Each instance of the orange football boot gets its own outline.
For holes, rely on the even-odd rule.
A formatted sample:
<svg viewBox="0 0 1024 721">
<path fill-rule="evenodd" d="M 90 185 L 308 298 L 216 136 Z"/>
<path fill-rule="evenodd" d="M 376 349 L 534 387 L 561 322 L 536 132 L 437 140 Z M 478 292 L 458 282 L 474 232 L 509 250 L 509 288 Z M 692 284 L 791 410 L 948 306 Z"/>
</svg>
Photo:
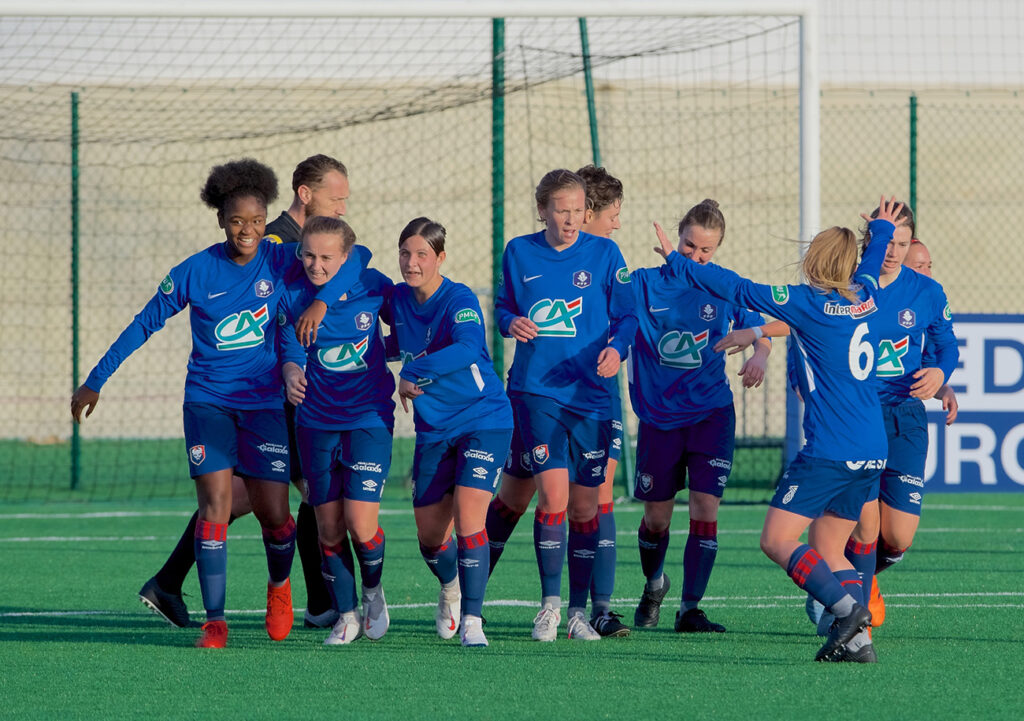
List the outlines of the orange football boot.
<svg viewBox="0 0 1024 721">
<path fill-rule="evenodd" d="M 287 579 L 282 586 L 276 587 L 268 584 L 267 593 L 267 606 L 265 622 L 267 633 L 272 640 L 281 641 L 287 638 L 293 625 L 294 616 L 290 583 L 290 579 Z"/>
</svg>

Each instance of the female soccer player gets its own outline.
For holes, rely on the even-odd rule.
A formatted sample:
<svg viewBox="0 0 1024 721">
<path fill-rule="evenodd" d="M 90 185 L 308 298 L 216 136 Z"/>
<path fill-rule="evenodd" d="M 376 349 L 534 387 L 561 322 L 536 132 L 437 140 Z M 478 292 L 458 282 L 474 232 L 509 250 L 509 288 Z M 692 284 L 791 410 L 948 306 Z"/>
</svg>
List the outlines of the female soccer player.
<svg viewBox="0 0 1024 721">
<path fill-rule="evenodd" d="M 440 224 L 422 216 L 411 221 L 399 236 L 399 264 L 404 282 L 395 287 L 394 302 L 397 341 L 402 363 L 398 392 L 405 410 L 412 400 L 416 433 L 413 473 L 413 504 L 421 555 L 441 584 L 435 626 L 442 639 L 450 639 L 459 630 L 462 646 L 481 647 L 489 645 L 482 628 L 482 605 L 488 578 L 489 545 L 485 524 L 487 509 L 509 448 L 513 422 L 510 404 L 488 354 L 480 304 L 468 287 L 445 278 L 439 271 L 445 259 L 446 230 Z M 450 538 L 453 524 L 457 539 Z"/>
<path fill-rule="evenodd" d="M 610 602 L 614 587 L 616 556 L 616 526 L 614 518 L 614 480 L 623 440 L 622 407 L 617 380 L 611 384 L 612 443 L 609 447 L 605 478 L 598 491 L 598 541 L 590 590 L 593 607 L 590 624 L 603 637 L 626 637 L 631 630 L 620 621 L 621 615 L 611 611 Z M 487 525 L 491 548 L 490 567 L 492 571 L 519 519 L 526 510 L 536 491 L 529 455 L 524 447 L 519 433 L 514 433 L 510 452 L 499 492 L 489 507 Z M 623 184 L 603 168 L 588 165 L 576 171 L 586 184 L 586 208 L 582 230 L 592 235 L 608 238 L 621 227 L 619 219 L 623 197 Z"/>
<path fill-rule="evenodd" d="M 509 388 L 516 425 L 529 452 L 538 492 L 534 537 L 542 590 L 542 606 L 534 621 L 533 639 L 554 641 L 560 619 L 560 583 L 565 554 L 565 517 L 568 512 L 570 528 L 568 542 L 570 591 L 568 634 L 570 639 L 599 640 L 600 636 L 586 620 L 585 611 L 597 545 L 598 486 L 604 481 L 607 451 L 611 441 L 611 385 L 626 348 L 634 338 L 637 324 L 628 270 L 617 246 L 611 240 L 581 232 L 586 206 L 585 183 L 579 175 L 560 168 L 545 175 L 536 189 L 537 208 L 546 230 L 510 240 L 503 255 L 503 282 L 495 302 L 500 332 L 517 340 L 514 362 L 509 373 Z"/>
<path fill-rule="evenodd" d="M 266 628 L 273 640 L 284 640 L 293 625 L 289 574 L 294 552 L 295 525 L 288 508 L 288 443 L 281 401 L 281 382 L 275 350 L 277 307 L 286 271 L 296 263 L 294 248 L 263 241 L 267 205 L 277 197 L 277 179 L 271 169 L 249 158 L 220 165 L 212 170 L 201 193 L 202 201 L 215 210 L 226 240 L 192 256 L 171 270 L 160 284 L 158 292 L 128 326 L 72 396 L 71 413 L 77 422 L 94 411 L 103 385 L 125 359 L 176 314 L 189 305 L 193 347 L 185 383 L 184 422 L 188 464 L 198 492 L 199 518 L 195 535 L 196 560 L 207 618 L 198 647 L 225 647 L 228 629 L 224 617 L 226 577 L 226 537 L 232 502 L 231 484 L 233 472 L 245 479 L 254 512 L 262 526 L 269 571 Z M 358 263 L 349 263 L 320 298 L 343 294 L 359 270 Z"/>
<path fill-rule="evenodd" d="M 725 626 L 709 621 L 698 605 L 704 595 L 717 553 L 717 512 L 732 466 L 735 437 L 735 410 L 726 374 L 724 354 L 709 350 L 733 326 L 750 328 L 763 326 L 763 317 L 694 288 L 682 287 L 666 265 L 635 270 L 632 276 L 640 323 L 629 368 L 631 399 L 639 420 L 635 497 L 644 502 L 644 516 L 638 532 L 641 565 L 647 581 L 633 620 L 639 628 L 658 625 L 661 604 L 671 584 L 663 571 L 669 539 L 669 529 L 677 492 L 688 485 L 689 531 L 683 558 L 683 582 L 681 606 L 675 621 L 676 632 L 725 632 Z M 708 199 L 689 209 L 678 226 L 678 253 L 700 265 L 708 265 L 725 236 L 725 219 L 716 201 Z M 739 371 L 747 388 L 761 384 L 771 346 L 767 339 L 758 339 L 755 352 Z"/>
<path fill-rule="evenodd" d="M 296 439 L 310 503 L 315 510 L 321 547 L 323 573 L 339 617 L 324 643 L 330 645 L 350 644 L 363 632 L 371 641 L 381 639 L 389 627 L 389 615 L 381 582 L 386 538 L 379 524 L 380 497 L 390 468 L 394 419 L 394 379 L 387 367 L 378 319 L 392 326 L 390 303 L 394 283 L 376 269 L 364 269 L 355 285 L 330 304 L 315 340 L 304 349 L 295 337 L 293 325 L 321 287 L 337 275 L 355 243 L 355 233 L 343 220 L 327 217 L 313 217 L 303 226 L 300 256 L 304 272 L 289 280 L 281 305 L 280 357 L 288 400 L 296 406 Z M 356 605 L 354 570 L 349 535 L 355 544 L 362 582 L 362 617 Z"/>
<path fill-rule="evenodd" d="M 869 221 L 870 243 L 857 267 L 857 239 L 850 229 L 834 227 L 819 233 L 810 244 L 802 266 L 807 285 L 771 286 L 756 284 L 720 267 L 696 263 L 675 252 L 657 225 L 660 248 L 655 249 L 667 258 L 671 273 L 681 281 L 739 305 L 772 314 L 788 324 L 799 346 L 798 382 L 805 405 L 804 426 L 806 444 L 781 479 L 767 515 L 761 538 L 761 550 L 790 574 L 791 578 L 837 617 L 815 659 L 819 661 L 846 660 L 846 644 L 866 628 L 871 615 L 864 605 L 860 577 L 843 553 L 865 503 L 871 498 L 886 460 L 887 445 L 877 393 L 871 381 L 877 343 L 868 319 L 877 319 L 878 275 L 902 205 L 883 199 L 877 219 Z M 800 542 L 800 536 L 814 520 L 816 524 L 814 547 Z"/>
</svg>

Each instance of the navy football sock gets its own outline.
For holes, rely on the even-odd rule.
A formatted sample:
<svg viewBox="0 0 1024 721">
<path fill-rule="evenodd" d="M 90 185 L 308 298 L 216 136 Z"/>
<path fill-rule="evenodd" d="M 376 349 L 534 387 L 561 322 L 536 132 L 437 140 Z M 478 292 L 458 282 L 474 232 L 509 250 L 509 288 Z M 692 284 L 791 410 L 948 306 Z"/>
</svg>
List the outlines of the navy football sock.
<svg viewBox="0 0 1024 721">
<path fill-rule="evenodd" d="M 355 565 L 349 540 L 345 538 L 342 542 L 334 546 L 326 546 L 321 544 L 322 568 L 322 578 L 332 599 L 332 604 L 335 609 L 342 613 L 353 610 L 357 605 L 355 585 Z"/>
<path fill-rule="evenodd" d="M 198 519 L 194 537 L 194 548 L 202 598 L 208 621 L 223 620 L 225 603 L 227 558 L 226 544 L 227 524 L 218 524 Z"/>
<path fill-rule="evenodd" d="M 638 532 L 638 540 L 642 571 L 648 582 L 662 578 L 665 559 L 669 542 L 669 532 L 667 528 L 660 532 L 654 532 L 649 529 L 643 519 Z"/>
<path fill-rule="evenodd" d="M 863 586 L 859 572 L 855 569 L 842 569 L 844 570 L 835 571 L 833 575 L 839 583 L 844 591 L 856 602 L 867 608 L 867 602 L 864 596 L 864 591 Z M 846 614 L 843 613 L 837 613 L 835 609 L 831 607 L 828 609 L 838 616 Z M 870 591 L 870 585 L 867 590 Z"/>
<path fill-rule="evenodd" d="M 902 560 L 907 549 L 901 549 L 891 545 L 880 536 L 877 543 L 875 570 L 876 575 Z"/>
<path fill-rule="evenodd" d="M 796 584 L 811 595 L 826 607 L 830 609 L 848 594 L 819 553 L 807 544 L 802 544 L 792 553 L 787 565 L 787 572 Z"/>
<path fill-rule="evenodd" d="M 590 590 L 597 546 L 599 522 L 597 516 L 588 521 L 580 522 L 569 522 L 568 545 L 569 585 L 570 586 L 569 609 L 585 609 L 588 595 Z"/>
<path fill-rule="evenodd" d="M 379 526 L 375 535 L 368 543 L 355 543 L 355 553 L 359 563 L 363 590 L 370 588 L 375 588 L 380 585 L 382 575 L 383 561 L 385 549 L 385 536 L 383 531 Z"/>
<path fill-rule="evenodd" d="M 288 579 L 293 561 L 295 550 L 296 526 L 293 518 L 290 514 L 285 524 L 277 528 L 262 528 L 262 534 L 266 555 L 270 582 L 275 585 L 279 585 Z"/>
<path fill-rule="evenodd" d="M 446 542 L 439 546 L 431 547 L 419 544 L 421 555 L 431 571 L 442 584 L 447 584 L 454 580 L 459 572 L 458 563 L 459 553 L 453 539 L 449 538 Z"/>
<path fill-rule="evenodd" d="M 156 582 L 161 589 L 169 593 L 180 594 L 185 578 L 196 561 L 195 544 L 195 531 L 199 513 L 197 509 L 190 519 L 177 544 L 159 571 L 155 574 Z M 233 515 L 229 518 L 228 526 L 236 519 Z"/>
<path fill-rule="evenodd" d="M 862 597 L 856 600 L 867 608 L 869 602 L 871 583 L 875 571 L 877 542 L 861 543 L 851 538 L 846 544 L 845 555 L 859 575 L 862 585 Z"/>
<path fill-rule="evenodd" d="M 541 583 L 542 597 L 559 597 L 562 571 L 564 563 L 566 534 L 565 511 L 557 513 L 546 513 L 536 510 L 534 524 L 534 543 Z"/>
<path fill-rule="evenodd" d="M 306 606 L 309 613 L 314 616 L 322 614 L 332 608 L 332 600 L 322 575 L 321 562 L 321 554 L 315 513 L 312 506 L 302 501 L 296 517 L 296 546 L 300 559 L 307 596 Z"/>
<path fill-rule="evenodd" d="M 610 600 L 614 589 L 616 556 L 616 525 L 613 511 L 615 503 L 599 504 L 598 517 L 598 538 L 590 590 L 594 615 L 599 615 L 610 610 Z"/>
<path fill-rule="evenodd" d="M 689 524 L 689 533 L 684 552 L 684 570 L 681 608 L 685 611 L 697 607 L 705 593 L 717 554 L 718 547 L 717 538 L 717 522 L 709 522 L 699 521 L 691 518 Z"/>
<path fill-rule="evenodd" d="M 489 505 L 487 512 L 485 526 L 489 540 L 489 563 L 488 574 L 490 575 L 503 552 L 506 543 L 514 530 L 522 515 L 513 510 L 501 501 L 500 497 L 496 496 Z"/>
<path fill-rule="evenodd" d="M 465 536 L 458 536 L 458 573 L 462 596 L 462 615 L 481 616 L 484 596 L 488 579 L 487 566 L 489 548 L 486 528 L 476 533 Z"/>
</svg>

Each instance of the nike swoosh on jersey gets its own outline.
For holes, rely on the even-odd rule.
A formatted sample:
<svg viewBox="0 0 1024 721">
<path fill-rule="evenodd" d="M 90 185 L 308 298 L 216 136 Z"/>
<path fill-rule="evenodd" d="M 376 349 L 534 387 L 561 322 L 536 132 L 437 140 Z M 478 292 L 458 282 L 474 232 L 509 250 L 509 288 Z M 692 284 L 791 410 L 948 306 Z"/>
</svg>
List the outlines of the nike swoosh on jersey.
<svg viewBox="0 0 1024 721">
<path fill-rule="evenodd" d="M 649 311 L 652 313 L 656 313 L 663 312 L 669 310 L 669 307 L 658 308 L 652 307 L 654 306 L 649 306 Z"/>
<path fill-rule="evenodd" d="M 222 291 L 224 292 L 214 293 L 208 293 L 208 299 L 213 299 L 224 295 L 228 292 L 226 291 Z"/>
<path fill-rule="evenodd" d="M 542 273 L 538 275 L 530 276 L 523 276 L 523 282 L 529 282 L 535 279 L 542 277 Z"/>
</svg>

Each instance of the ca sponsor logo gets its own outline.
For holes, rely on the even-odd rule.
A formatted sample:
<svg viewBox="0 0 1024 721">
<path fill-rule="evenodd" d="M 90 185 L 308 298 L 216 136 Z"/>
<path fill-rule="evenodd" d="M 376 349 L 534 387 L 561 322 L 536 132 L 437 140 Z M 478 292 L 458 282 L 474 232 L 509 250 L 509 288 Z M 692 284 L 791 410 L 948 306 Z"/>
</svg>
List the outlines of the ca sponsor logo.
<svg viewBox="0 0 1024 721">
<path fill-rule="evenodd" d="M 413 361 L 426 356 L 426 349 L 415 355 L 410 352 L 406 351 L 400 351 L 400 361 L 403 366 Z"/>
<path fill-rule="evenodd" d="M 793 498 L 798 489 L 798 485 L 790 485 L 788 490 L 782 500 L 782 504 L 785 505 L 792 501 Z"/>
<path fill-rule="evenodd" d="M 583 457 L 588 460 L 595 460 L 603 458 L 606 454 L 606 451 L 604 449 L 600 449 L 600 450 L 584 452 Z"/>
<path fill-rule="evenodd" d="M 530 309 L 528 313 L 528 318 L 538 326 L 538 336 L 576 337 L 576 330 L 574 319 L 582 313 L 583 299 L 580 297 L 570 301 L 566 301 L 562 299 L 543 299 L 536 302 Z"/>
<path fill-rule="evenodd" d="M 592 276 L 590 272 L 585 270 L 575 271 L 573 275 L 573 285 L 581 289 L 589 287 L 591 284 Z"/>
<path fill-rule="evenodd" d="M 924 482 L 923 478 L 911 475 L 905 474 L 901 474 L 898 479 L 903 483 L 919 487 L 924 487 Z"/>
<path fill-rule="evenodd" d="M 274 286 L 271 281 L 264 279 L 260 279 L 255 284 L 254 289 L 258 298 L 266 298 L 273 294 Z"/>
<path fill-rule="evenodd" d="M 854 319 L 859 319 L 867 316 L 875 312 L 877 309 L 873 296 L 859 303 L 851 305 L 843 304 L 836 301 L 829 301 L 825 303 L 823 311 L 826 315 L 839 317 L 848 316 Z"/>
<path fill-rule="evenodd" d="M 189 450 L 189 461 L 198 466 L 204 461 L 206 456 L 205 449 L 205 445 L 200 444 L 192 446 Z"/>
<path fill-rule="evenodd" d="M 673 330 L 662 336 L 657 345 L 660 365 L 682 369 L 691 369 L 702 366 L 701 352 L 708 344 L 709 330 L 705 330 L 695 335 L 688 331 L 677 331 Z"/>
<path fill-rule="evenodd" d="M 288 447 L 282 444 L 270 443 L 263 443 L 256 447 L 263 453 L 272 453 L 282 455 L 288 455 L 289 451 Z"/>
<path fill-rule="evenodd" d="M 480 460 L 492 463 L 494 462 L 493 454 L 479 449 L 469 449 L 463 452 L 464 457 L 468 459 Z"/>
<path fill-rule="evenodd" d="M 373 324 L 373 316 L 369 313 L 364 311 L 356 314 L 355 319 L 355 324 L 358 331 L 367 331 Z"/>
<path fill-rule="evenodd" d="M 868 470 L 884 469 L 885 467 L 886 459 L 873 459 L 869 460 L 847 461 L 846 464 L 850 470 L 856 471 L 861 469 Z"/>
<path fill-rule="evenodd" d="M 369 335 L 356 343 L 347 342 L 337 346 L 321 349 L 317 353 L 318 360 L 325 369 L 335 372 L 358 372 L 365 371 L 367 367 L 364 357 L 368 348 Z"/>
<path fill-rule="evenodd" d="M 717 317 L 717 306 L 710 303 L 705 303 L 700 309 L 700 317 L 702 321 L 709 322 L 714 321 Z"/>
<path fill-rule="evenodd" d="M 472 469 L 473 477 L 480 480 L 486 480 L 488 476 L 488 470 L 486 467 L 478 466 Z"/>
<path fill-rule="evenodd" d="M 365 472 L 382 473 L 382 465 L 378 463 L 359 461 L 352 465 L 352 471 Z"/>
<path fill-rule="evenodd" d="M 548 445 L 542 444 L 533 448 L 532 453 L 533 461 L 542 466 L 549 459 L 549 450 Z"/>
<path fill-rule="evenodd" d="M 896 341 L 888 340 L 882 340 L 879 345 L 879 350 L 876 365 L 876 373 L 878 377 L 899 377 L 905 374 L 905 367 L 902 360 L 909 350 L 909 336 L 905 336 L 900 340 Z"/>
<path fill-rule="evenodd" d="M 255 311 L 246 310 L 228 316 L 219 322 L 215 328 L 215 334 L 218 350 L 227 351 L 256 347 L 263 343 L 265 337 L 264 328 L 268 321 L 268 309 L 266 303 Z"/>
<path fill-rule="evenodd" d="M 458 323 L 471 322 L 481 324 L 481 321 L 478 313 L 473 308 L 465 308 L 457 312 L 455 316 L 455 322 Z"/>
<path fill-rule="evenodd" d="M 916 323 L 916 315 L 914 311 L 908 308 L 903 310 L 898 313 L 898 324 L 908 329 L 912 328 Z"/>
<path fill-rule="evenodd" d="M 272 468 L 275 472 L 284 472 L 287 465 L 284 461 L 279 460 L 275 460 L 270 464 Z"/>
<path fill-rule="evenodd" d="M 716 458 L 712 458 L 708 460 L 708 465 L 711 467 L 723 469 L 727 471 L 731 469 L 732 462 L 728 459 Z"/>
<path fill-rule="evenodd" d="M 174 289 L 174 285 L 173 280 L 168 273 L 162 280 L 159 285 L 159 289 L 162 293 L 166 294 L 170 294 Z"/>
<path fill-rule="evenodd" d="M 653 476 L 647 473 L 643 473 L 638 476 L 637 482 L 643 492 L 650 492 L 653 487 Z"/>
<path fill-rule="evenodd" d="M 789 299 L 789 291 L 788 286 L 782 285 L 771 286 L 772 300 L 778 305 L 783 305 L 787 303 Z"/>
</svg>

